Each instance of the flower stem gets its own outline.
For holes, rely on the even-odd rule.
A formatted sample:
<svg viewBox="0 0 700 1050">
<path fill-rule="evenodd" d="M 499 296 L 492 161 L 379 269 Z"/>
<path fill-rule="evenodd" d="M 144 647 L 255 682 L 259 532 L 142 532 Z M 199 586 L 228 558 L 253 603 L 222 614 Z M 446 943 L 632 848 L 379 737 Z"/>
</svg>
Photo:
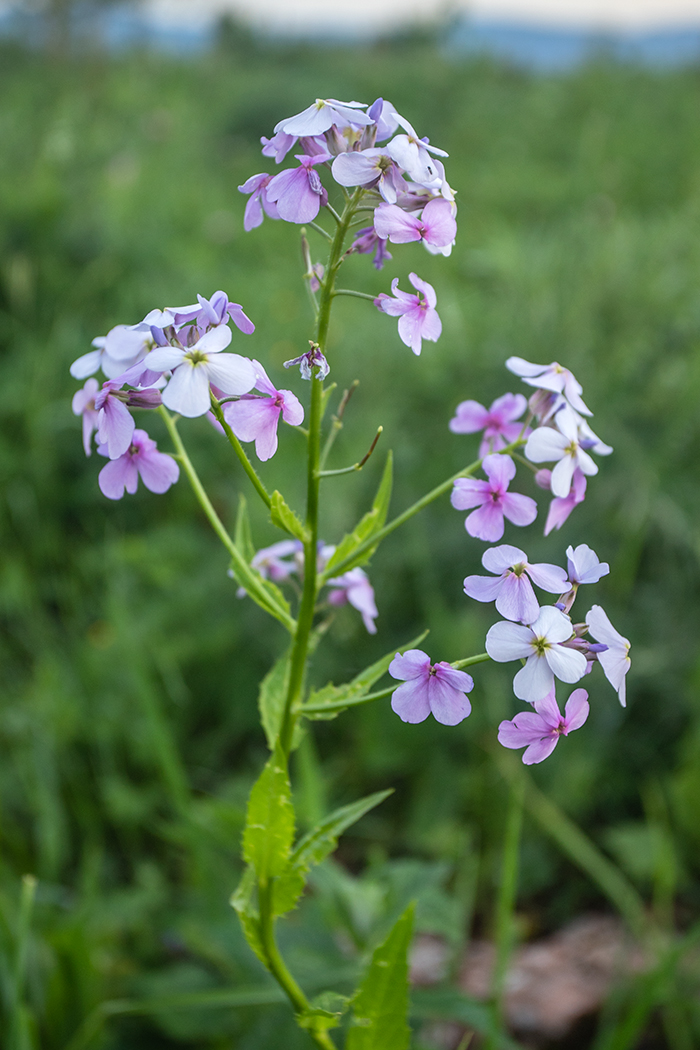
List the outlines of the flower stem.
<svg viewBox="0 0 700 1050">
<path fill-rule="evenodd" d="M 212 412 L 222 427 L 229 441 L 253 485 L 268 509 L 271 507 L 271 498 L 235 434 L 226 420 L 219 402 L 212 393 L 211 398 Z"/>
<path fill-rule="evenodd" d="M 491 658 L 488 653 L 482 653 L 462 660 L 454 661 L 450 665 L 455 669 L 460 669 L 490 660 Z"/>
<path fill-rule="evenodd" d="M 374 302 L 377 297 L 370 294 L 348 289 L 339 289 L 334 292 L 334 296 L 348 296 L 360 298 Z"/>
</svg>

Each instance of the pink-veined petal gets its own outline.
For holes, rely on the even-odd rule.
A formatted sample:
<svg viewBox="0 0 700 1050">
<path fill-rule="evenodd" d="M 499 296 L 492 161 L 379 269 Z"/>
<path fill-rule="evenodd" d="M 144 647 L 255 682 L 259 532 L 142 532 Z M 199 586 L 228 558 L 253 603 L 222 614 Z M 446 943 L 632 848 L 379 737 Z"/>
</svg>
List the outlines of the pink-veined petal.
<svg viewBox="0 0 700 1050">
<path fill-rule="evenodd" d="M 579 728 L 586 722 L 590 709 L 587 690 L 582 689 L 576 689 L 571 694 L 565 706 L 565 719 L 567 732 L 573 731 Z"/>
<path fill-rule="evenodd" d="M 430 708 L 436 720 L 445 725 L 457 725 L 471 713 L 471 703 L 464 693 L 436 674 L 429 675 L 428 686 L 428 699 Z"/>
<path fill-rule="evenodd" d="M 503 536 L 504 530 L 504 521 L 503 510 L 500 504 L 489 500 L 468 516 L 465 521 L 465 527 L 469 535 L 486 542 L 495 542 Z"/>
<path fill-rule="evenodd" d="M 520 576 L 509 574 L 504 581 L 496 602 L 496 608 L 501 615 L 510 620 L 530 624 L 537 619 L 540 609 L 531 584 L 528 578 L 524 574 Z"/>
<path fill-rule="evenodd" d="M 517 526 L 526 526 L 532 523 L 535 519 L 537 515 L 537 504 L 535 500 L 530 497 L 520 494 L 507 492 L 501 498 L 501 505 L 503 513 L 507 519 Z"/>
<path fill-rule="evenodd" d="M 458 510 L 471 509 L 481 505 L 490 497 L 490 487 L 488 482 L 469 478 L 460 478 L 455 481 L 451 495 L 451 505 Z"/>
<path fill-rule="evenodd" d="M 405 722 L 415 724 L 424 721 L 430 713 L 427 684 L 423 678 L 407 680 L 392 693 L 391 704 L 392 710 Z"/>
<path fill-rule="evenodd" d="M 388 671 L 391 676 L 397 679 L 410 680 L 421 676 L 426 677 L 430 667 L 430 657 L 421 650 L 411 649 L 402 654 L 397 653 L 388 667 Z"/>
<path fill-rule="evenodd" d="M 455 417 L 449 421 L 449 427 L 452 432 L 470 434 L 480 431 L 487 425 L 488 417 L 487 409 L 479 403 L 473 400 L 467 400 L 457 405 Z"/>
<path fill-rule="evenodd" d="M 537 764 L 547 758 L 553 751 L 557 744 L 559 739 L 558 735 L 553 735 L 530 745 L 523 754 L 522 760 L 525 765 Z"/>
</svg>

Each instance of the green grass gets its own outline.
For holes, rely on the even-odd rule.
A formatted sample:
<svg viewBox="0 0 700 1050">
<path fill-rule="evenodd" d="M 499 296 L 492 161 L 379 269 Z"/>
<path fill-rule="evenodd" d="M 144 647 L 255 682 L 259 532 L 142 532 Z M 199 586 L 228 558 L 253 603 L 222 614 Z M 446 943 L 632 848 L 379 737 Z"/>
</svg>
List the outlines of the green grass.
<svg viewBox="0 0 700 1050">
<path fill-rule="evenodd" d="M 358 300 L 339 300 L 332 330 L 332 377 L 341 387 L 360 379 L 329 466 L 345 466 L 364 453 L 379 423 L 385 428 L 374 460 L 361 475 L 329 479 L 324 535 L 332 542 L 365 511 L 389 446 L 396 456 L 395 511 L 471 460 L 476 441 L 450 434 L 446 424 L 460 399 L 489 400 L 518 384 L 502 367 L 507 355 L 563 362 L 581 379 L 597 432 L 616 448 L 566 527 L 545 543 L 538 524 L 508 537 L 537 560 L 561 561 L 566 545 L 588 542 L 612 570 L 592 595 L 634 645 L 627 711 L 600 676 L 590 682 L 592 717 L 533 777 L 540 789 L 610 855 L 663 920 L 685 930 L 699 904 L 700 785 L 698 444 L 700 437 L 700 70 L 655 73 L 600 62 L 567 75 L 533 76 L 497 64 L 448 60 L 428 43 L 410 41 L 365 52 L 307 48 L 218 52 L 185 62 L 146 54 L 83 57 L 62 65 L 7 49 L 0 58 L 0 401 L 1 573 L 0 838 L 0 1017 L 23 1031 L 21 1046 L 63 1050 L 100 1003 L 244 987 L 265 990 L 266 978 L 246 948 L 226 899 L 235 884 L 246 794 L 266 751 L 256 709 L 256 685 L 282 647 L 282 631 L 234 593 L 225 561 L 183 482 L 162 498 L 146 493 L 109 505 L 96 488 L 97 460 L 83 457 L 67 365 L 114 324 L 138 320 L 148 309 L 226 288 L 258 324 L 255 335 L 234 343 L 279 376 L 282 361 L 302 351 L 310 329 L 295 228 L 272 221 L 246 236 L 237 185 L 269 163 L 259 155 L 258 136 L 317 96 L 390 100 L 450 156 L 447 176 L 459 192 L 459 237 L 451 259 L 431 258 L 418 246 L 396 246 L 393 262 L 378 276 L 364 257 L 349 260 L 341 284 L 375 294 L 413 269 L 436 286 L 445 335 L 416 359 L 398 340 L 394 323 Z M 478 667 L 472 717 L 459 728 L 403 725 L 382 701 L 318 726 L 313 744 L 299 758 L 297 777 L 307 816 L 392 785 L 397 793 L 342 840 L 339 857 L 282 932 L 291 967 L 310 990 L 337 971 L 339 991 L 349 990 L 348 961 L 338 944 L 371 945 L 421 887 L 417 927 L 446 934 L 457 949 L 471 914 L 480 930 L 491 924 L 507 788 L 489 752 L 498 721 L 515 713 L 508 668 Z M 314 668 L 317 684 L 345 679 L 428 625 L 434 659 L 456 659 L 480 650 L 493 613 L 463 597 L 461 578 L 478 569 L 481 546 L 468 541 L 459 516 L 444 499 L 385 544 L 370 567 L 380 612 L 377 638 L 366 637 L 357 615 L 343 610 Z M 304 1046 L 284 1007 L 252 1005 L 137 1014 L 117 1011 L 91 1045 L 117 1050 L 185 1046 L 244 1050 Z M 518 905 L 534 932 L 543 932 L 607 900 L 543 823 L 525 819 Z M 610 1009 L 600 1046 L 633 1046 L 653 1007 L 698 1028 L 685 971 L 669 979 L 662 959 L 659 974 Z M 231 522 L 245 478 L 212 430 L 195 422 L 181 428 L 221 515 Z M 302 441 L 288 430 L 264 478 L 301 505 L 301 484 L 289 478 Z M 38 877 L 21 990 L 17 994 L 21 876 Z M 273 542 L 276 532 L 254 507 L 255 544 Z"/>
</svg>

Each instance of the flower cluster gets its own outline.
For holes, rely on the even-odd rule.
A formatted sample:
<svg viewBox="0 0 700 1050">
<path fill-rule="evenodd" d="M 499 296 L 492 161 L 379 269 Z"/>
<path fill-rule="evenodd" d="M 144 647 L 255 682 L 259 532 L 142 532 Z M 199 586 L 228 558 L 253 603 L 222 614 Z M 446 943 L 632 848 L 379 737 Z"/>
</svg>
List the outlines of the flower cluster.
<svg viewBox="0 0 700 1050">
<path fill-rule="evenodd" d="M 240 306 L 219 290 L 209 300 L 198 294 L 196 305 L 151 310 L 137 325 L 118 325 L 104 337 L 93 340 L 94 350 L 76 360 L 71 367 L 73 377 L 88 380 L 73 398 L 73 413 L 82 416 L 85 454 L 91 455 L 93 433 L 97 431 L 99 453 L 111 460 L 100 474 L 99 483 L 103 493 L 113 500 L 136 490 L 138 475 L 152 492 L 165 492 L 178 478 L 179 470 L 173 458 L 156 451 L 156 445 L 143 430 L 137 430 L 129 408 L 153 409 L 161 405 L 189 419 L 207 414 L 212 406 L 212 395 L 223 402 L 223 416 L 238 440 L 254 442 L 259 460 L 268 460 L 277 450 L 277 428 L 280 417 L 290 425 L 299 425 L 305 416 L 301 404 L 290 390 L 277 390 L 260 363 L 234 353 L 225 353 L 233 337 L 229 320 L 244 334 L 252 334 L 254 325 Z M 100 369 L 107 378 L 101 388 L 93 375 Z"/>
<path fill-rule="evenodd" d="M 420 241 L 431 254 L 450 255 L 456 236 L 456 204 L 441 159 L 448 154 L 417 134 L 412 125 L 381 97 L 368 107 L 361 103 L 319 98 L 301 113 L 277 123 L 272 138 L 262 137 L 263 155 L 281 163 L 293 148 L 298 165 L 273 175 L 265 172 L 251 176 L 238 190 L 249 195 L 243 222 L 247 231 L 260 225 L 265 215 L 297 224 L 314 222 L 322 208 L 329 206 L 328 189 L 323 185 L 319 172 L 325 169 L 344 193 L 353 188 L 359 196 L 357 205 L 373 212 L 373 224 L 359 230 L 349 251 L 364 254 L 374 253 L 374 266 L 379 269 L 392 258 L 387 245 Z M 435 342 L 442 332 L 433 288 L 412 273 L 410 279 L 418 294 L 397 291 L 398 278 L 392 282 L 392 297 L 382 292 L 374 301 L 379 311 L 399 318 L 399 336 L 418 355 L 423 338 Z M 317 290 L 325 278 L 317 265 L 308 274 Z"/>
</svg>

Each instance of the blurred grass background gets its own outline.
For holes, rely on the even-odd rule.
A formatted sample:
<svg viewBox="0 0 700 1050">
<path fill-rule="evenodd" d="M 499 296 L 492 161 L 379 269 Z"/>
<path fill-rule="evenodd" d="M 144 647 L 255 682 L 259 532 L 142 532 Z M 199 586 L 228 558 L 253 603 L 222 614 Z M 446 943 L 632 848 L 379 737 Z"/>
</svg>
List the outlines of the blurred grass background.
<svg viewBox="0 0 700 1050">
<path fill-rule="evenodd" d="M 396 456 L 395 511 L 474 458 L 476 440 L 450 434 L 446 425 L 460 399 L 489 400 L 519 385 L 503 368 L 508 355 L 564 363 L 581 379 L 597 433 L 616 448 L 565 527 L 544 542 L 541 522 L 505 535 L 536 560 L 562 561 L 566 545 L 587 542 L 612 572 L 579 606 L 600 601 L 634 648 L 626 712 L 600 674 L 590 682 L 590 722 L 533 774 L 538 784 L 620 865 L 650 903 L 662 906 L 680 931 L 698 917 L 700 829 L 699 569 L 700 313 L 700 68 L 657 73 L 600 59 L 566 75 L 533 75 L 487 60 L 450 60 L 434 40 L 410 35 L 363 48 L 266 45 L 229 31 L 214 51 L 187 59 L 147 53 L 87 53 L 61 61 L 5 43 L 0 54 L 0 368 L 2 513 L 0 771 L 0 985 L 5 1019 L 17 1013 L 21 875 L 39 878 L 27 949 L 21 1047 L 65 1048 L 100 1001 L 265 984 L 226 901 L 239 876 L 238 849 L 247 792 L 266 755 L 256 709 L 257 684 L 284 641 L 252 603 L 237 599 L 221 552 L 183 482 L 162 498 L 144 491 L 111 505 L 96 488 L 97 457 L 84 460 L 67 366 L 114 324 L 135 322 L 149 309 L 226 289 L 258 325 L 253 337 L 234 336 L 234 350 L 259 358 L 274 378 L 302 386 L 279 366 L 303 350 L 310 330 L 296 229 L 276 222 L 244 235 L 239 182 L 270 165 L 259 153 L 259 136 L 316 97 L 390 99 L 430 141 L 448 150 L 447 178 L 459 193 L 459 236 L 447 261 L 408 244 L 378 276 L 365 256 L 348 260 L 341 284 L 376 294 L 413 269 L 436 287 L 444 335 L 417 360 L 398 340 L 395 324 L 358 300 L 338 300 L 332 327 L 332 377 L 342 387 L 360 379 L 331 466 L 354 462 L 383 423 L 378 453 L 361 475 L 327 480 L 324 537 L 332 543 L 365 511 L 389 446 Z M 395 796 L 344 837 L 338 863 L 320 871 L 314 892 L 281 931 L 293 970 L 313 988 L 337 976 L 410 897 L 420 893 L 419 928 L 445 935 L 457 950 L 468 930 L 489 934 L 507 790 L 488 753 L 499 720 L 516 712 L 508 667 L 478 667 L 472 717 L 459 728 L 403 725 L 383 702 L 318 726 L 296 761 L 298 796 L 303 819 L 374 790 L 395 785 Z M 380 611 L 378 636 L 368 637 L 355 611 L 343 609 L 313 671 L 317 682 L 341 681 L 429 625 L 431 657 L 454 660 L 480 650 L 494 611 L 464 599 L 461 580 L 478 569 L 482 546 L 467 538 L 460 515 L 443 499 L 385 544 L 369 569 Z M 233 1047 L 250 1050 L 305 1046 L 282 1005 L 117 1016 L 89 1044 L 109 1048 Z M 525 822 L 518 909 L 523 935 L 541 934 L 606 901 L 537 825 Z M 231 523 L 245 478 L 213 430 L 195 421 L 181 431 L 222 516 Z M 654 1022 L 628 1046 L 692 1048 L 698 1025 L 697 990 L 679 990 L 681 1043 Z M 303 493 L 293 475 L 303 442 L 286 429 L 278 455 L 261 473 L 300 507 Z M 256 546 L 279 536 L 253 503 Z M 168 447 L 155 419 L 148 429 Z"/>
</svg>

